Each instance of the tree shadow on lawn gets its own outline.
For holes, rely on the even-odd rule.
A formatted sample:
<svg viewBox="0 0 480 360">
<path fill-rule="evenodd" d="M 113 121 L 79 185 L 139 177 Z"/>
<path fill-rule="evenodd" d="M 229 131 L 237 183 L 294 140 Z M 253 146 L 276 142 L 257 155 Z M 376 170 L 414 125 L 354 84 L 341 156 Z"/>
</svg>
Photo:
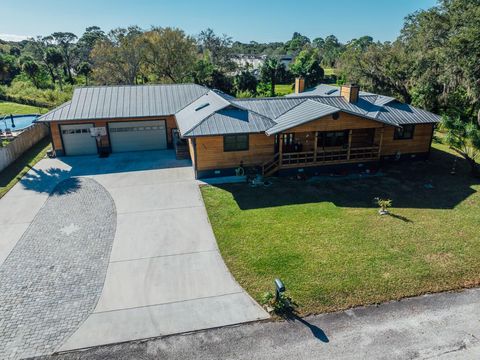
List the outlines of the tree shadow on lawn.
<svg viewBox="0 0 480 360">
<path fill-rule="evenodd" d="M 432 149 L 429 160 L 415 161 L 407 161 L 395 163 L 385 163 L 381 170 L 384 176 L 367 177 L 359 179 L 343 179 L 338 177 L 318 182 L 309 182 L 278 178 L 274 179 L 272 186 L 265 188 L 252 188 L 246 184 L 226 184 L 216 186 L 231 193 L 241 210 L 274 207 L 288 205 L 328 202 L 340 207 L 371 208 L 378 207 L 373 199 L 377 197 L 393 200 L 393 207 L 401 208 L 452 209 L 477 191 L 471 187 L 480 184 L 480 180 L 469 175 L 469 168 L 465 161 L 441 150 Z M 458 159 L 456 167 L 456 175 L 450 175 L 454 159 Z M 411 220 L 393 215 L 403 221 Z"/>
</svg>

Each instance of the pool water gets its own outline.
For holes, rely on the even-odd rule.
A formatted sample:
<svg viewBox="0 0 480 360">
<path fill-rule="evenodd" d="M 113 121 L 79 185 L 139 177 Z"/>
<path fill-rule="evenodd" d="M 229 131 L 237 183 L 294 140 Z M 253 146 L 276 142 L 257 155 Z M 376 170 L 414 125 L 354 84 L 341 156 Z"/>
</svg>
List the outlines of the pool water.
<svg viewBox="0 0 480 360">
<path fill-rule="evenodd" d="M 30 115 L 13 115 L 13 122 L 15 126 L 12 126 L 12 121 L 10 116 L 8 116 L 3 119 L 3 115 L 0 119 L 0 130 L 4 132 L 6 128 L 11 129 L 11 131 L 16 131 L 24 129 L 30 126 L 38 117 L 38 115 L 32 114 Z"/>
</svg>

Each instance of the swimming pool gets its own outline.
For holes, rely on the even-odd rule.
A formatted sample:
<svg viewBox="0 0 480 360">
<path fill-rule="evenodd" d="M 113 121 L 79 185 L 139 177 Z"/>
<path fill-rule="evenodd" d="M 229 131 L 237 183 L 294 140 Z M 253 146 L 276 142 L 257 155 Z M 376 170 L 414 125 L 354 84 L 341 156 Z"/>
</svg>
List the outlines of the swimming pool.
<svg viewBox="0 0 480 360">
<path fill-rule="evenodd" d="M 10 115 L 7 115 L 4 119 L 4 116 L 0 117 L 0 130 L 4 132 L 6 128 L 13 130 L 11 131 L 16 131 L 24 129 L 28 127 L 37 119 L 39 115 L 35 114 L 30 114 L 28 115 L 13 115 L 13 125 L 12 123 L 12 119 Z"/>
</svg>

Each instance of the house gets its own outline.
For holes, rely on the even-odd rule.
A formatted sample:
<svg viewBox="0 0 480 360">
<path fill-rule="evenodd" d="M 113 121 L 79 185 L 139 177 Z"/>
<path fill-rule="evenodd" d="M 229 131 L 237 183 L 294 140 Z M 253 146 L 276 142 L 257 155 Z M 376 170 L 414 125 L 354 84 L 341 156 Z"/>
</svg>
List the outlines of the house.
<svg viewBox="0 0 480 360">
<path fill-rule="evenodd" d="M 439 116 L 400 102 L 391 97 L 361 91 L 357 85 L 344 85 L 340 87 L 321 85 L 304 91 L 304 79 L 296 79 L 295 93 L 285 97 L 240 99 L 195 84 L 91 87 L 83 87 L 75 90 L 72 100 L 42 116 L 39 120 L 50 124 L 53 147 L 58 155 L 76 155 L 112 152 L 164 149 L 185 143 L 198 178 L 232 175 L 239 166 L 256 167 L 265 175 L 305 172 L 315 174 L 337 168 L 364 168 L 376 165 L 380 160 L 422 158 L 429 154 L 435 124 L 439 121 Z M 97 128 L 96 137 L 91 136 L 91 128 Z"/>
</svg>

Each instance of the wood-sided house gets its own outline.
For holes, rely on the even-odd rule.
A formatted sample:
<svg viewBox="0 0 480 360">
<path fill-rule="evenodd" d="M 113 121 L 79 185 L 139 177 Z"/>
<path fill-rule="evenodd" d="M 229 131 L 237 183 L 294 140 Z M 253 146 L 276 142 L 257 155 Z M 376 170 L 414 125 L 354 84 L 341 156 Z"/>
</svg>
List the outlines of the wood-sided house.
<svg viewBox="0 0 480 360">
<path fill-rule="evenodd" d="M 303 79 L 297 79 L 294 94 L 285 97 L 240 99 L 195 84 L 86 87 L 76 89 L 71 101 L 42 116 L 39 120 L 50 124 L 53 147 L 58 155 L 80 155 L 101 152 L 114 152 L 164 149 L 174 147 L 178 150 L 186 141 L 197 178 L 232 175 L 240 165 L 257 167 L 264 175 L 298 172 L 317 173 L 332 167 L 362 167 L 377 163 L 383 159 L 400 159 L 425 156 L 429 154 L 435 124 L 439 121 L 439 116 L 400 102 L 391 97 L 364 92 L 355 85 L 334 86 L 322 85 L 303 91 Z M 90 135 L 91 127 L 105 128 L 96 139 Z"/>
</svg>

